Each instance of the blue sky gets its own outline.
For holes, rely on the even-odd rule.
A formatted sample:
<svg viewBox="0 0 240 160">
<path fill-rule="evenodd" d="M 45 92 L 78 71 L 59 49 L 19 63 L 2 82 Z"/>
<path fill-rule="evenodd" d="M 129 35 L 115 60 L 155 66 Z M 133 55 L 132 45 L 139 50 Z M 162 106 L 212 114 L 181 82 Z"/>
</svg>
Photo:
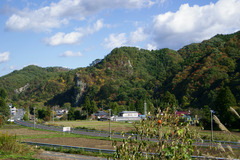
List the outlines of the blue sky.
<svg viewBox="0 0 240 160">
<path fill-rule="evenodd" d="M 40 1 L 32 0 L 0 0 L 0 76 L 5 75 L 15 70 L 19 70 L 31 64 L 37 65 L 42 67 L 59 66 L 75 69 L 75 68 L 87 66 L 96 59 L 101 59 L 111 52 L 112 48 L 124 46 L 133 46 L 150 50 L 154 49 L 169 48 L 177 50 L 185 45 L 196 42 L 200 42 L 205 39 L 208 39 L 217 34 L 226 34 L 235 32 L 240 30 L 240 0 L 44 0 Z"/>
</svg>

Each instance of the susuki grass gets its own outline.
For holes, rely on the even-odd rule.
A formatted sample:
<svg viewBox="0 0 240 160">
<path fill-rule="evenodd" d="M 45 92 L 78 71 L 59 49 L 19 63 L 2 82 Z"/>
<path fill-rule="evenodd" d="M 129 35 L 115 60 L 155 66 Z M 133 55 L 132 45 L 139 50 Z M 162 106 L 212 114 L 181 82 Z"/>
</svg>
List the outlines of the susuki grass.
<svg viewBox="0 0 240 160">
<path fill-rule="evenodd" d="M 227 132 L 230 136 L 231 134 L 231 133 L 221 122 L 215 114 L 213 117 L 213 119 L 215 122 L 223 132 Z M 233 150 L 229 144 L 227 147 L 227 149 L 229 153 L 227 155 L 228 158 L 231 159 L 236 156 Z M 223 147 L 221 144 L 222 143 L 217 143 L 217 145 L 216 149 L 223 155 L 227 152 Z M 230 107 L 230 111 L 234 114 L 238 116 L 238 118 L 240 118 L 239 114 L 233 109 L 235 108 Z"/>
<path fill-rule="evenodd" d="M 12 154 L 17 155 L 24 155 L 24 156 L 33 154 L 34 150 L 29 146 L 25 144 L 22 144 L 20 139 L 15 135 L 10 135 L 7 133 L 0 133 L 0 154 L 1 156 L 12 155 Z"/>
</svg>

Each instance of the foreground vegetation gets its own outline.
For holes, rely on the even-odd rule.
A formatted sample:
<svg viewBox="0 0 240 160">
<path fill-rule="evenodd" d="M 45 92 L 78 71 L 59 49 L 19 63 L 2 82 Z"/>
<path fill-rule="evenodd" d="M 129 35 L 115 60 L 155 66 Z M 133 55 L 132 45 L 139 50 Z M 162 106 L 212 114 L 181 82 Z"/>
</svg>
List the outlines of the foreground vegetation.
<svg viewBox="0 0 240 160">
<path fill-rule="evenodd" d="M 15 135 L 10 135 L 7 133 L 0 133 L 0 158 L 4 158 L 19 159 L 21 158 L 32 159 L 32 157 L 35 153 L 36 151 L 31 147 L 25 144 L 22 144 L 20 139 Z"/>
<path fill-rule="evenodd" d="M 174 110 L 168 108 L 163 111 L 159 110 L 158 113 L 159 114 L 147 115 L 153 118 L 146 120 L 141 120 L 139 125 L 134 125 L 134 129 L 136 134 L 132 134 L 131 136 L 123 134 L 126 138 L 122 140 L 122 144 L 120 146 L 116 140 L 113 143 L 116 150 L 114 157 L 118 159 L 173 159 L 192 159 L 191 156 L 194 155 L 198 156 L 203 155 L 202 150 L 204 149 L 194 145 L 197 141 L 199 143 L 203 142 L 200 135 L 198 130 L 195 128 L 190 128 L 190 122 L 181 122 L 181 116 L 175 116 Z M 226 151 L 220 143 L 213 143 L 213 144 L 218 146 L 212 147 L 214 146 L 209 145 L 210 151 L 204 154 L 208 157 L 220 155 L 221 156 L 226 156 Z M 232 149 L 230 145 L 227 146 L 228 150 L 228 157 L 234 157 L 236 156 Z M 153 138 L 156 139 L 156 143 L 152 141 Z M 163 130 L 164 125 L 168 130 Z M 212 153 L 214 149 L 216 153 Z M 195 124 L 198 123 L 196 119 Z"/>
</svg>

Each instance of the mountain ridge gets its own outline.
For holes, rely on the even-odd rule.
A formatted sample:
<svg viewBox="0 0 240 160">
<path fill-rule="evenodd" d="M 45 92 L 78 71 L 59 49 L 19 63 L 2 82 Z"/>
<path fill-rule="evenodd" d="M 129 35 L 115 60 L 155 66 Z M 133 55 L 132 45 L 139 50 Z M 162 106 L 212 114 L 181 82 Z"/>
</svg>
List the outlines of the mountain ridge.
<svg viewBox="0 0 240 160">
<path fill-rule="evenodd" d="M 96 102 L 99 107 L 103 105 L 110 106 L 116 103 L 126 109 L 132 103 L 136 104 L 140 99 L 147 99 L 149 104 L 156 107 L 161 106 L 167 91 L 176 97 L 176 105 L 183 107 L 193 107 L 200 108 L 205 105 L 213 106 L 217 92 L 221 86 L 229 86 L 233 93 L 239 104 L 240 92 L 239 75 L 240 67 L 240 31 L 227 35 L 217 35 L 210 39 L 199 43 L 193 43 L 185 46 L 177 51 L 166 48 L 152 51 L 141 49 L 134 47 L 122 47 L 113 49 L 104 59 L 95 61 L 90 66 L 71 70 L 67 70 L 60 67 L 53 67 L 43 68 L 35 66 L 29 66 L 9 74 L 0 78 L 0 87 L 4 88 L 8 91 L 10 101 L 20 105 L 24 105 L 36 102 L 40 102 L 46 105 L 62 105 L 69 102 L 73 106 L 83 106 L 85 98 L 88 97 Z M 23 92 L 17 94 L 13 91 L 26 85 L 29 82 L 29 87 Z"/>
</svg>

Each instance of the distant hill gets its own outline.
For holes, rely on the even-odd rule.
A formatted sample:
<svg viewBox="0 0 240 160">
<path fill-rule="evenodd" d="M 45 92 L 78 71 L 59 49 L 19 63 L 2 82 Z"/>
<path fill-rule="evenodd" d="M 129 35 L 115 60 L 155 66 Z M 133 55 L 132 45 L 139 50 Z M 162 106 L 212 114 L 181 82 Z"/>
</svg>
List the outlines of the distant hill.
<svg viewBox="0 0 240 160">
<path fill-rule="evenodd" d="M 6 89 L 9 94 L 9 99 L 18 104 L 40 102 L 46 105 L 58 105 L 62 106 L 65 103 L 70 102 L 72 106 L 83 106 L 85 97 L 95 101 L 99 107 L 106 106 L 110 107 L 116 105 L 125 107 L 129 107 L 141 100 L 146 100 L 150 106 L 160 106 L 166 97 L 167 90 L 175 98 L 174 103 L 183 108 L 190 107 L 200 108 L 205 105 L 213 106 L 217 91 L 222 86 L 229 86 L 239 104 L 240 96 L 240 64 L 239 60 L 240 56 L 240 32 L 227 35 L 217 35 L 210 39 L 202 42 L 188 45 L 177 51 L 172 50 L 167 48 L 163 49 L 150 51 L 133 47 L 126 47 L 116 48 L 108 55 L 104 59 L 94 61 L 90 66 L 73 70 L 67 70 L 63 68 L 55 67 L 43 68 L 35 66 L 29 66 L 9 74 L 0 78 L 0 86 Z"/>
<path fill-rule="evenodd" d="M 16 70 L 9 74 L 0 78 L 0 87 L 6 89 L 8 93 L 9 99 L 10 99 L 14 102 L 18 102 L 22 100 L 28 100 L 33 102 L 36 101 L 38 102 L 43 101 L 46 99 L 53 98 L 54 94 L 58 94 L 58 92 L 60 92 L 65 89 L 62 82 L 61 75 L 68 75 L 68 73 L 71 73 L 71 70 L 65 68 L 59 67 L 52 67 L 42 68 L 34 65 L 30 65 L 18 71 Z"/>
</svg>

